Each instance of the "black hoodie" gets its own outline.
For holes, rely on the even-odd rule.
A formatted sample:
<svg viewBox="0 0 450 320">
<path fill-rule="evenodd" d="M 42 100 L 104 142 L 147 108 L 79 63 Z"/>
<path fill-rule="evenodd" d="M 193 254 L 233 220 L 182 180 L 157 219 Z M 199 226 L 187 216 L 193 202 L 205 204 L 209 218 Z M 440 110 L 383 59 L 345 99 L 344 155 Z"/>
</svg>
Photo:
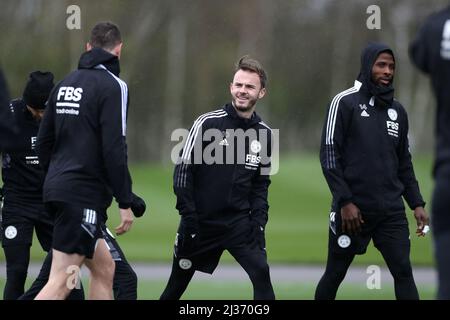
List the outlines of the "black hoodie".
<svg viewBox="0 0 450 320">
<path fill-rule="evenodd" d="M 353 87 L 340 93 L 333 98 L 329 106 L 323 132 L 320 153 L 320 158 L 323 172 L 333 196 L 333 210 L 337 211 L 346 204 L 352 202 L 364 212 L 378 212 L 393 213 L 404 212 L 403 196 L 412 210 L 424 204 L 415 176 L 409 150 L 408 137 L 408 120 L 406 112 L 401 104 L 393 98 L 390 105 L 386 92 L 380 92 L 372 82 L 370 77 L 373 64 L 380 53 L 387 51 L 393 52 L 387 46 L 379 44 L 370 44 L 363 52 L 361 69 L 360 74 Z"/>
<path fill-rule="evenodd" d="M 416 37 L 410 46 L 410 55 L 413 62 L 420 70 L 430 75 L 433 89 L 437 104 L 437 109 L 435 121 L 436 125 L 435 133 L 436 137 L 436 155 L 434 171 L 438 170 L 441 165 L 450 166 L 450 102 L 450 53 L 449 46 L 450 40 L 447 33 L 443 31 L 449 27 L 448 22 L 450 18 L 450 5 L 447 8 L 431 15 L 421 28 Z"/>
<path fill-rule="evenodd" d="M 231 104 L 227 104 L 223 109 L 201 115 L 194 123 L 182 151 L 180 162 L 176 165 L 174 173 L 174 191 L 177 197 L 177 209 L 181 215 L 194 214 L 198 216 L 201 225 L 228 228 L 241 219 L 251 217 L 262 225 L 266 224 L 268 217 L 268 188 L 270 184 L 270 179 L 268 175 L 260 174 L 263 166 L 266 170 L 270 168 L 271 142 L 271 130 L 255 112 L 251 119 L 240 118 Z M 244 152 L 238 153 L 236 139 L 227 134 L 227 130 L 238 130 L 240 129 L 247 133 L 254 132 L 257 136 L 246 141 Z M 215 145 L 223 151 L 223 162 L 208 163 L 206 157 L 200 157 L 209 154 L 208 149 Z M 211 141 L 203 141 L 202 137 L 208 129 L 216 129 L 222 132 L 221 136 Z M 259 148 L 254 147 L 259 144 L 252 139 L 260 141 Z M 202 161 L 197 161 L 199 156 Z M 262 160 L 257 159 L 259 155 Z"/>
<path fill-rule="evenodd" d="M 126 122 L 128 103 L 128 89 L 126 83 L 119 78 L 119 62 L 117 56 L 95 47 L 81 56 L 78 69 L 67 76 L 52 90 L 46 111 L 40 127 L 37 142 L 37 151 L 41 164 L 47 172 L 44 187 L 44 201 L 60 201 L 102 210 L 109 206 L 113 195 L 121 208 L 128 208 L 131 203 L 131 179 L 127 165 Z"/>
<path fill-rule="evenodd" d="M 31 215 L 34 217 L 35 211 L 30 209 L 36 208 L 41 209 L 42 205 L 42 187 L 44 179 L 44 173 L 39 163 L 35 150 L 36 137 L 39 129 L 39 123 L 27 108 L 25 102 L 21 99 L 16 99 L 10 102 L 10 108 L 14 116 L 13 123 L 20 129 L 16 137 L 10 141 L 16 146 L 13 150 L 7 148 L 3 150 L 2 158 L 3 162 L 2 170 L 3 190 L 5 197 L 5 205 L 8 209 L 17 208 L 16 212 L 22 215 Z"/>
</svg>

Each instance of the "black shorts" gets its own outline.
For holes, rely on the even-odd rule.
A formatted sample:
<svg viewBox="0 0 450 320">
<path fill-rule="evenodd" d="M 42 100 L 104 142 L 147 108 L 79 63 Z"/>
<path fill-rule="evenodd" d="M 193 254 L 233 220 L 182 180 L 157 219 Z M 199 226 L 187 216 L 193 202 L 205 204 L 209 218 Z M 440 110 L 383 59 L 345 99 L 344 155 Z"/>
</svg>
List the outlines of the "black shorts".
<svg viewBox="0 0 450 320">
<path fill-rule="evenodd" d="M 212 274 L 218 265 L 221 255 L 225 250 L 237 252 L 241 255 L 252 255 L 257 254 L 266 256 L 264 236 L 262 241 L 255 246 L 253 242 L 249 242 L 249 235 L 253 226 L 249 218 L 245 218 L 235 222 L 232 226 L 222 229 L 208 227 L 200 225 L 198 249 L 188 257 L 178 256 L 177 240 L 175 241 L 174 252 L 174 258 L 181 269 L 187 270 L 191 269 L 201 271 L 207 273 Z"/>
<path fill-rule="evenodd" d="M 347 254 L 364 254 L 371 240 L 373 240 L 375 247 L 378 249 L 385 244 L 391 245 L 410 246 L 408 221 L 404 212 L 383 214 L 379 213 L 361 213 L 363 221 L 361 234 L 355 235 L 350 235 L 342 233 L 341 212 L 330 212 L 329 239 L 328 248 L 333 252 Z"/>
<path fill-rule="evenodd" d="M 101 224 L 101 229 L 103 237 L 106 243 L 110 253 L 114 261 L 122 261 L 126 262 L 125 256 L 124 255 L 114 236 L 105 224 Z"/>
<path fill-rule="evenodd" d="M 52 244 L 53 222 L 48 213 L 44 211 L 43 206 L 38 208 L 29 208 L 29 210 L 35 209 L 33 214 L 23 214 L 15 209 L 5 206 L 2 211 L 2 228 L 3 232 L 2 237 L 2 246 L 7 247 L 21 245 L 31 246 L 32 242 L 33 234 L 35 228 L 37 237 L 44 251 L 49 251 Z"/>
<path fill-rule="evenodd" d="M 52 248 L 68 254 L 79 254 L 84 256 L 89 259 L 93 257 L 98 239 L 104 238 L 100 227 L 101 222 L 99 219 L 101 214 L 106 214 L 106 209 L 92 208 L 88 208 L 78 205 L 60 202 L 49 202 L 47 205 L 49 211 L 54 217 L 54 227 Z"/>
</svg>

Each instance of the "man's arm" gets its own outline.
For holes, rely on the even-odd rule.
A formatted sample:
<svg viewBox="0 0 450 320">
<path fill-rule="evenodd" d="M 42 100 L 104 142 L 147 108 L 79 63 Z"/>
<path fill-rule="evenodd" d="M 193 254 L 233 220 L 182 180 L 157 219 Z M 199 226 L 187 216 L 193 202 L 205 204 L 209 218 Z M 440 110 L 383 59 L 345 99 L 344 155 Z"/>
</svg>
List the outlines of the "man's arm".
<svg viewBox="0 0 450 320">
<path fill-rule="evenodd" d="M 347 183 L 344 178 L 344 169 L 342 163 L 342 156 L 346 135 L 350 120 L 351 115 L 349 111 L 341 100 L 333 100 L 329 107 L 323 130 L 320 152 L 320 159 L 323 173 L 328 184 L 334 200 L 339 208 L 342 219 L 342 232 L 351 234 L 355 234 L 361 232 L 361 224 L 364 223 L 359 209 L 352 201 L 352 193 Z"/>
<path fill-rule="evenodd" d="M 14 125 L 15 123 L 14 118 L 9 105 L 9 94 L 7 84 L 2 71 L 0 69 L 0 152 L 13 147 L 12 139 L 17 131 L 17 129 Z"/>
<path fill-rule="evenodd" d="M 180 215 L 185 216 L 190 216 L 196 218 L 197 214 L 194 196 L 194 173 L 196 165 L 195 163 L 195 150 L 198 150 L 202 152 L 202 138 L 201 140 L 203 123 L 197 123 L 198 118 L 190 130 L 184 146 L 180 153 L 180 155 L 174 170 L 173 181 L 173 186 L 174 192 L 177 197 L 176 209 L 178 210 Z"/>
<path fill-rule="evenodd" d="M 263 148 L 260 154 L 261 158 L 261 162 L 257 173 L 252 181 L 252 189 L 250 193 L 250 198 L 251 214 L 252 220 L 256 221 L 260 226 L 265 227 L 268 220 L 268 212 L 269 208 L 268 201 L 268 189 L 271 182 L 269 174 L 271 166 L 272 137 L 270 130 L 267 130 L 267 136 L 265 140 L 268 140 L 265 147 L 263 143 Z M 259 139 L 262 141 L 265 139 L 261 138 Z"/>
<path fill-rule="evenodd" d="M 128 100 L 128 90 L 124 81 L 122 86 L 118 84 L 103 95 L 103 99 L 100 108 L 100 121 L 102 141 L 102 152 L 108 181 L 114 196 L 121 209 L 126 209 L 130 208 L 132 201 L 132 193 L 131 188 L 132 182 L 128 167 L 127 160 L 126 127 Z"/>
<path fill-rule="evenodd" d="M 334 100 L 330 105 L 326 117 L 322 135 L 320 151 L 320 159 L 322 170 L 334 199 L 341 208 L 352 201 L 352 193 L 344 177 L 342 161 L 342 153 L 344 148 L 346 127 L 348 126 L 349 115 L 342 101 L 336 104 Z"/>
<path fill-rule="evenodd" d="M 36 153 L 39 159 L 40 166 L 44 169 L 44 173 L 48 171 L 50 161 L 55 141 L 55 126 L 54 103 L 55 105 L 54 93 L 56 92 L 55 87 L 51 92 L 49 100 L 39 127 L 39 129 L 36 144 Z"/>
<path fill-rule="evenodd" d="M 120 225 L 114 229 L 119 236 L 130 229 L 133 222 L 133 214 L 131 210 L 132 200 L 132 194 L 131 187 L 132 183 L 130 174 L 128 168 L 127 159 L 126 126 L 129 98 L 127 85 L 123 81 L 104 93 L 100 109 L 100 121 L 102 140 L 102 150 L 105 168 L 108 181 L 114 196 L 119 205 L 119 211 L 121 219 Z"/>
<path fill-rule="evenodd" d="M 408 133 L 409 127 L 406 111 L 403 110 L 404 116 L 404 127 L 402 132 L 398 150 L 399 164 L 399 178 L 405 187 L 403 195 L 410 208 L 414 211 L 414 216 L 417 223 L 417 227 L 416 234 L 419 236 L 425 236 L 428 231 L 429 221 L 428 215 L 424 209 L 425 204 L 420 192 L 418 183 L 416 179 L 409 149 Z"/>
<path fill-rule="evenodd" d="M 430 68 L 429 64 L 430 60 L 429 57 L 430 53 L 429 52 L 428 43 L 430 40 L 428 36 L 428 20 L 419 30 L 417 34 L 415 39 L 411 43 L 409 47 L 409 54 L 412 61 L 422 72 L 426 73 L 430 73 Z"/>
<path fill-rule="evenodd" d="M 403 183 L 405 189 L 403 195 L 410 208 L 413 210 L 419 207 L 423 207 L 425 203 L 420 192 L 418 183 L 416 179 L 410 154 L 409 147 L 408 133 L 409 129 L 408 118 L 406 113 L 403 109 L 403 128 L 400 137 L 400 142 L 398 147 L 399 169 L 398 173 L 400 181 Z"/>
</svg>

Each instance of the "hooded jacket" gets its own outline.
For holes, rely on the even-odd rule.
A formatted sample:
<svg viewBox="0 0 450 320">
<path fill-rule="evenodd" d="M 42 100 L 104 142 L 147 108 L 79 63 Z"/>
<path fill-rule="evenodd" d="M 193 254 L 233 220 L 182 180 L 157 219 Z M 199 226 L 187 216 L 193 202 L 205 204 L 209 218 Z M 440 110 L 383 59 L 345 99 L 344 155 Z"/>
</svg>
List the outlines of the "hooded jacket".
<svg viewBox="0 0 450 320">
<path fill-rule="evenodd" d="M 10 149 L 14 147 L 14 141 L 12 140 L 17 139 L 18 129 L 15 125 L 13 114 L 8 106 L 10 101 L 8 87 L 5 78 L 1 69 L 0 70 L 0 151 L 6 149 Z"/>
<path fill-rule="evenodd" d="M 436 153 L 434 169 L 435 172 L 443 163 L 450 167 L 450 91 L 449 87 L 450 81 L 450 39 L 448 33 L 450 14 L 450 6 L 430 16 L 419 31 L 415 39 L 411 44 L 409 50 L 410 56 L 414 64 L 423 72 L 429 74 L 431 78 L 432 86 L 437 103 L 437 109 L 435 121 L 436 125 L 435 133 L 436 137 Z"/>
<path fill-rule="evenodd" d="M 408 120 L 406 111 L 400 103 L 393 99 L 393 91 L 392 84 L 384 88 L 377 87 L 371 80 L 371 70 L 379 54 L 383 52 L 390 52 L 393 56 L 392 49 L 382 44 L 375 43 L 368 45 L 362 54 L 360 74 L 353 87 L 340 93 L 334 97 L 329 105 L 321 141 L 320 158 L 323 172 L 333 196 L 333 211 L 337 211 L 345 205 L 352 202 L 363 212 L 386 213 L 404 212 L 403 196 L 412 210 L 425 204 L 420 193 L 418 184 L 414 172 L 408 142 Z"/>
<path fill-rule="evenodd" d="M 79 205 L 90 206 L 94 209 L 103 209 L 109 207 L 113 195 L 121 208 L 129 208 L 131 203 L 131 180 L 127 163 L 126 124 L 128 104 L 128 89 L 126 83 L 118 77 L 120 71 L 118 57 L 99 48 L 95 48 L 81 55 L 78 69 L 67 76 L 52 90 L 40 128 L 37 141 L 37 153 L 42 166 L 47 172 L 44 184 L 43 195 L 45 202 L 58 201 Z"/>
<path fill-rule="evenodd" d="M 4 149 L 2 154 L 3 162 L 2 168 L 3 190 L 5 198 L 5 204 L 9 207 L 16 207 L 23 208 L 18 210 L 21 214 L 29 213 L 31 207 L 42 208 L 42 187 L 44 179 L 44 172 L 40 166 L 35 150 L 36 139 L 39 128 L 39 122 L 34 119 L 32 115 L 28 110 L 24 101 L 20 99 L 16 99 L 10 102 L 10 109 L 13 115 L 13 123 L 19 130 L 15 136 L 11 141 L 15 146 L 14 150 Z M 19 145 L 22 148 L 18 149 Z"/>
<path fill-rule="evenodd" d="M 202 115 L 194 122 L 182 151 L 180 159 L 174 170 L 174 191 L 177 197 L 177 203 L 176 207 L 181 215 L 196 215 L 200 224 L 218 227 L 230 227 L 237 221 L 250 216 L 264 226 L 268 218 L 268 188 L 270 184 L 269 174 L 261 174 L 262 169 L 270 170 L 271 140 L 271 130 L 255 112 L 250 120 L 239 117 L 232 104 L 228 104 L 222 109 Z M 237 130 L 247 133 L 250 138 L 246 139 L 244 148 L 239 149 L 237 139 Z M 208 128 L 221 135 L 211 139 L 205 138 L 208 134 Z M 209 153 L 216 157 L 214 162 L 208 160 Z M 222 157 L 217 156 L 223 151 Z"/>
</svg>

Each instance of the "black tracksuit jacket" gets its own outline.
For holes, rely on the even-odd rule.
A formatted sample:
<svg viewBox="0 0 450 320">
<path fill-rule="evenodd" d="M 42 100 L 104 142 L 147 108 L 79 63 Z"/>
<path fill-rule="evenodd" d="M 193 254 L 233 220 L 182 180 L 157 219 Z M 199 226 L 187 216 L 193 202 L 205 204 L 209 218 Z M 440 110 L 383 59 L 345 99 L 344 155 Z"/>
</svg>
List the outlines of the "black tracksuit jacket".
<svg viewBox="0 0 450 320">
<path fill-rule="evenodd" d="M 121 208 L 129 208 L 131 203 L 131 179 L 127 165 L 126 122 L 128 103 L 128 91 L 126 83 L 119 79 L 119 62 L 117 57 L 99 48 L 95 48 L 81 55 L 78 69 L 67 76 L 52 90 L 40 128 L 37 141 L 37 152 L 41 163 L 47 172 L 44 184 L 44 202 L 59 201 L 79 205 L 91 206 L 95 209 L 109 207 L 113 195 Z"/>
<path fill-rule="evenodd" d="M 13 115 L 13 122 L 9 125 L 15 125 L 19 130 L 11 143 L 15 146 L 13 150 L 4 149 L 2 154 L 3 160 L 2 173 L 3 187 L 3 191 L 5 198 L 5 203 L 8 207 L 8 209 L 17 208 L 17 212 L 21 214 L 35 214 L 31 207 L 37 208 L 38 212 L 43 208 L 42 199 L 42 187 L 44 179 L 44 172 L 39 163 L 35 150 L 36 139 L 39 128 L 39 122 L 34 119 L 32 115 L 28 110 L 24 101 L 20 99 L 15 99 L 10 104 L 10 110 Z"/>
<path fill-rule="evenodd" d="M 8 89 L 5 77 L 4 76 L 2 70 L 0 70 L 0 151 L 6 149 L 10 150 L 15 147 L 14 141 L 17 137 L 19 133 L 19 130 L 15 124 L 14 120 L 13 115 L 10 111 L 9 104 L 10 101 Z"/>
<path fill-rule="evenodd" d="M 174 175 L 174 191 L 177 197 L 177 203 L 176 207 L 181 215 L 197 214 L 200 224 L 218 227 L 231 227 L 236 221 L 250 216 L 264 226 L 268 218 L 268 188 L 270 184 L 269 175 L 260 174 L 262 169 L 270 169 L 270 163 L 272 136 L 271 129 L 261 121 L 260 117 L 254 112 L 252 119 L 244 119 L 238 116 L 232 104 L 227 104 L 223 109 L 204 114 L 195 121 L 190 131 L 179 161 L 175 168 Z M 246 132 L 256 132 L 256 138 L 260 143 L 260 149 L 251 146 L 253 139 L 246 139 L 245 152 L 239 153 L 233 135 L 227 135 L 225 131 L 241 129 Z M 208 164 L 203 161 L 199 163 L 193 161 L 207 149 L 215 144 L 223 150 L 223 164 L 217 163 Z M 220 130 L 223 134 L 212 141 L 202 141 L 202 134 L 211 128 Z M 227 156 L 234 148 L 234 158 L 231 162 L 225 160 Z M 262 157 L 259 161 L 257 157 Z"/>
<path fill-rule="evenodd" d="M 408 120 L 406 111 L 398 101 L 394 100 L 391 106 L 383 107 L 377 104 L 361 75 L 370 72 L 377 56 L 386 48 L 374 46 L 369 57 L 363 57 L 362 68 L 360 76 L 353 87 L 335 96 L 329 106 L 323 131 L 320 152 L 321 167 L 333 197 L 332 209 L 336 211 L 352 201 L 362 212 L 383 213 L 391 213 L 404 212 L 403 196 L 412 210 L 425 204 L 420 193 L 418 184 L 414 173 L 408 141 Z"/>
<path fill-rule="evenodd" d="M 450 22 L 446 22 L 450 19 L 450 6 L 443 10 L 438 12 L 430 16 L 419 31 L 415 39 L 410 46 L 410 56 L 414 64 L 422 71 L 430 75 L 433 89 L 437 101 L 436 126 L 435 132 L 436 136 L 436 143 L 435 172 L 442 164 L 450 165 L 450 63 Z M 444 33 L 444 28 L 447 29 Z"/>
</svg>

